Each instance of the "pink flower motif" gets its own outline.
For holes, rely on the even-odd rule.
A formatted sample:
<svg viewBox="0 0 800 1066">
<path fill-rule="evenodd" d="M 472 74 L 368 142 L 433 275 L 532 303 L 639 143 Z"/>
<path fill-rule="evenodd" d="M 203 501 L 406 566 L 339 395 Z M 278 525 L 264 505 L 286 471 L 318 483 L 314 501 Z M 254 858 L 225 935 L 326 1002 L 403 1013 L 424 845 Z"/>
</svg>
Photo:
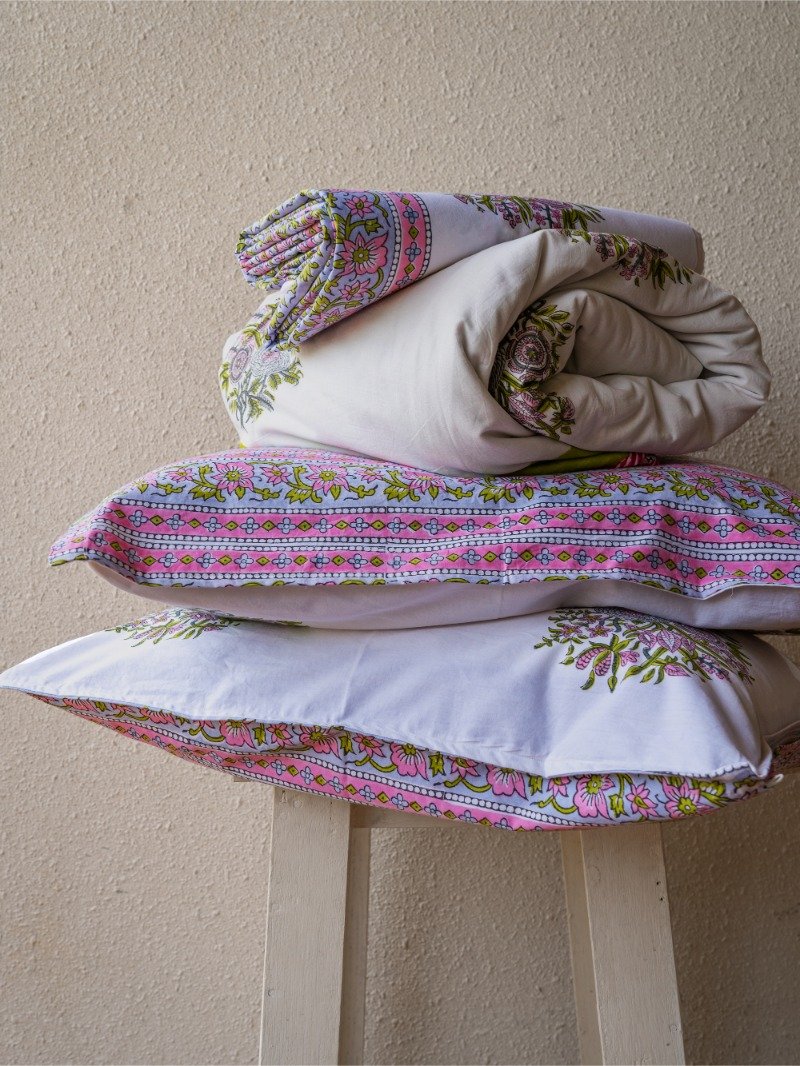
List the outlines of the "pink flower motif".
<svg viewBox="0 0 800 1066">
<path fill-rule="evenodd" d="M 290 743 L 292 739 L 292 733 L 290 727 L 285 724 L 272 724 L 267 727 L 267 730 L 270 734 L 273 744 L 283 746 Z"/>
<path fill-rule="evenodd" d="M 181 466 L 167 472 L 167 477 L 171 480 L 177 482 L 181 482 L 189 480 L 193 477 L 194 471 L 191 467 Z"/>
<path fill-rule="evenodd" d="M 636 663 L 639 658 L 639 653 L 634 650 L 626 650 L 619 653 L 621 663 L 622 665 Z"/>
<path fill-rule="evenodd" d="M 262 476 L 266 479 L 268 483 L 273 485 L 289 483 L 289 476 L 287 471 L 277 466 L 273 466 L 262 471 Z"/>
<path fill-rule="evenodd" d="M 310 746 L 314 750 L 319 753 L 326 753 L 337 754 L 338 750 L 338 738 L 335 733 L 331 730 L 316 726 L 304 728 L 300 731 L 299 739 L 302 744 Z"/>
<path fill-rule="evenodd" d="M 382 756 L 384 745 L 382 741 L 372 736 L 361 734 L 355 734 L 353 738 L 357 746 L 366 754 L 372 758 Z"/>
<path fill-rule="evenodd" d="M 365 467 L 361 472 L 361 479 L 368 483 L 381 479 L 383 476 L 382 472 L 374 467 Z"/>
<path fill-rule="evenodd" d="M 343 274 L 355 273 L 359 275 L 373 274 L 387 263 L 386 234 L 368 240 L 361 234 L 357 234 L 354 241 L 345 240 L 342 252 L 343 266 Z"/>
<path fill-rule="evenodd" d="M 656 808 L 654 801 L 650 797 L 649 788 L 643 783 L 631 786 L 631 790 L 625 795 L 630 803 L 633 811 L 641 815 L 646 818 L 655 812 Z"/>
<path fill-rule="evenodd" d="M 606 818 L 610 817 L 605 793 L 613 788 L 613 781 L 609 776 L 596 774 L 583 776 L 578 780 L 575 793 L 574 801 L 580 816 L 592 818 L 600 815 Z"/>
<path fill-rule="evenodd" d="M 249 727 L 242 721 L 238 720 L 221 720 L 218 724 L 220 733 L 226 743 L 235 746 L 244 746 L 255 747 L 251 731 Z"/>
<path fill-rule="evenodd" d="M 476 761 L 465 757 L 448 757 L 451 768 L 451 773 L 459 775 L 462 779 L 468 776 L 479 777 Z"/>
<path fill-rule="evenodd" d="M 252 469 L 249 464 L 241 462 L 230 462 L 228 463 L 214 463 L 215 467 L 219 476 L 216 483 L 219 488 L 231 494 L 237 493 L 237 490 L 243 490 L 253 487 L 252 474 Z"/>
<path fill-rule="evenodd" d="M 420 776 L 427 779 L 428 775 L 425 756 L 417 747 L 411 744 L 403 744 L 391 743 L 391 761 L 401 776 Z"/>
<path fill-rule="evenodd" d="M 314 490 L 320 490 L 326 494 L 330 493 L 335 486 L 345 489 L 349 487 L 348 482 L 345 476 L 335 470 L 319 470 L 316 475 L 310 478 L 311 485 Z"/>
<path fill-rule="evenodd" d="M 699 790 L 692 787 L 688 780 L 684 779 L 678 787 L 665 780 L 663 784 L 664 792 L 667 797 L 666 808 L 672 818 L 679 818 L 689 816 L 707 809 L 707 805 L 702 804 Z"/>
<path fill-rule="evenodd" d="M 487 778 L 493 793 L 497 795 L 507 795 L 518 794 L 523 800 L 526 796 L 523 776 L 519 771 L 505 767 L 491 766 L 488 771 Z"/>
<path fill-rule="evenodd" d="M 343 285 L 340 290 L 340 296 L 347 301 L 359 299 L 368 292 L 370 285 L 369 279 L 357 279 L 353 281 Z"/>
<path fill-rule="evenodd" d="M 444 479 L 434 474 L 430 474 L 423 472 L 417 472 L 408 481 L 408 485 L 410 489 L 423 493 L 429 492 L 431 488 L 446 489 L 446 483 Z"/>
<path fill-rule="evenodd" d="M 560 776 L 551 778 L 550 777 L 548 787 L 551 792 L 554 796 L 559 795 L 568 795 L 569 777 Z"/>
<path fill-rule="evenodd" d="M 361 219 L 367 216 L 372 209 L 372 203 L 368 200 L 366 196 L 358 194 L 344 201 L 351 214 Z"/>
</svg>

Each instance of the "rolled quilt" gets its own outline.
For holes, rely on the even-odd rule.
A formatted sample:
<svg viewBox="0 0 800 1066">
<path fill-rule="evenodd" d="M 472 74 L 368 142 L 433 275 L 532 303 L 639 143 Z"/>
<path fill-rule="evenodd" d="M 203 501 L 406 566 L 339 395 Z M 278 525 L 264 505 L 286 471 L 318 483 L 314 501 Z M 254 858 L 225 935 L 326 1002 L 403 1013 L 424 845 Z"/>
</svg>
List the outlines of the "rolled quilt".
<svg viewBox="0 0 800 1066">
<path fill-rule="evenodd" d="M 271 293 L 244 329 L 226 342 L 220 376 L 222 392 L 244 446 L 321 446 L 448 474 L 507 474 L 535 463 L 565 461 L 576 454 L 634 452 L 673 456 L 709 448 L 755 413 L 769 393 L 769 373 L 763 361 L 758 330 L 737 300 L 662 250 L 620 235 L 563 230 L 543 230 L 473 254 L 297 347 L 271 345 L 269 333 L 280 294 Z"/>
<path fill-rule="evenodd" d="M 261 328 L 269 344 L 297 343 L 429 274 L 488 247 L 544 229 L 577 228 L 588 231 L 617 232 L 659 246 L 694 270 L 702 270 L 702 245 L 699 234 L 687 224 L 666 218 L 555 200 L 509 196 L 333 190 L 305 190 L 242 232 L 236 252 L 247 281 L 278 293 Z"/>
</svg>

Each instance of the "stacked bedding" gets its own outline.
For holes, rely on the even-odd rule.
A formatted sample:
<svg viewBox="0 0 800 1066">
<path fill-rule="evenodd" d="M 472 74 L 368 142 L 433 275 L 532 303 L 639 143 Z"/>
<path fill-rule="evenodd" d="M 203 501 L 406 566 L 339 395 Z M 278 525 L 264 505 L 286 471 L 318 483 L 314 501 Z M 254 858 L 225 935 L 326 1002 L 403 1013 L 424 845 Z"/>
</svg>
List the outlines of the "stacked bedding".
<svg viewBox="0 0 800 1066">
<path fill-rule="evenodd" d="M 785 487 L 739 470 L 686 458 L 735 430 L 764 403 L 770 386 L 757 329 L 736 299 L 702 276 L 701 238 L 686 224 L 559 200 L 312 189 L 243 232 L 237 254 L 247 280 L 268 292 L 256 315 L 225 344 L 219 383 L 242 443 L 240 449 L 172 463 L 124 485 L 74 524 L 52 547 L 53 565 L 82 560 L 110 582 L 157 603 L 156 613 L 41 653 L 1 675 L 0 683 L 181 757 L 243 777 L 376 806 L 512 829 L 566 828 L 681 817 L 713 810 L 763 791 L 800 761 L 800 671 L 754 633 L 800 629 L 800 500 Z"/>
</svg>

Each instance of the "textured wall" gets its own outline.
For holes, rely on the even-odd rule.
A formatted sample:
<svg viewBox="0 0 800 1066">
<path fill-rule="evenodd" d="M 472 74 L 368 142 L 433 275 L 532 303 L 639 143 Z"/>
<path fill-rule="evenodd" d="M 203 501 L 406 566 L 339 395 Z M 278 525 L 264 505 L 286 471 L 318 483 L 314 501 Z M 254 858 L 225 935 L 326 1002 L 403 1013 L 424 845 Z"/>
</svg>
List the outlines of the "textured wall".
<svg viewBox="0 0 800 1066">
<path fill-rule="evenodd" d="M 769 407 L 713 455 L 800 486 L 795 219 L 798 196 L 796 117 L 800 6 L 793 4 L 534 3 L 132 4 L 114 2 L 0 5 L 4 117 L 4 451 L 2 533 L 6 563 L 4 662 L 143 612 L 142 604 L 76 567 L 46 570 L 46 549 L 67 523 L 129 477 L 166 461 L 230 446 L 235 438 L 217 394 L 216 367 L 223 340 L 256 305 L 234 266 L 232 249 L 239 228 L 306 184 L 537 193 L 685 217 L 706 235 L 707 273 L 739 295 L 761 327 L 776 383 Z M 0 727 L 0 1061 L 7 1063 L 252 1063 L 256 1057 L 270 791 L 207 773 L 23 698 L 4 694 Z M 367 1046 L 369 1061 L 385 1063 L 573 1063 L 577 1055 L 557 839 L 476 831 L 468 837 L 433 828 L 429 833 L 375 832 Z M 800 1044 L 797 816 L 800 780 L 713 818 L 670 826 L 665 834 L 688 1055 L 693 1062 L 790 1063 Z"/>
</svg>

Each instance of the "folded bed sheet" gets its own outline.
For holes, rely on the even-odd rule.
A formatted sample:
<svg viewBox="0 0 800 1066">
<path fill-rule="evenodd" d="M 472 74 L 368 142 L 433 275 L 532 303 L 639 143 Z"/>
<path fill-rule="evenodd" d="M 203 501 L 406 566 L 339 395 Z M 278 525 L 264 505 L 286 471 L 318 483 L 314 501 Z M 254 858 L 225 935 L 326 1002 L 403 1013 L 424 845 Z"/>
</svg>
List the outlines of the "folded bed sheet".
<svg viewBox="0 0 800 1066">
<path fill-rule="evenodd" d="M 301 342 L 335 322 L 436 271 L 489 246 L 514 239 L 540 229 L 570 228 L 621 233 L 660 246 L 694 270 L 703 269 L 701 236 L 687 224 L 671 219 L 550 199 L 489 195 L 469 195 L 329 189 L 303 191 L 242 232 L 236 253 L 247 281 L 279 293 L 264 329 L 269 343 Z"/>
<path fill-rule="evenodd" d="M 222 394 L 245 446 L 325 447 L 448 474 L 506 474 L 536 463 L 567 459 L 575 452 L 638 452 L 672 456 L 709 448 L 755 413 L 768 395 L 769 373 L 762 358 L 758 331 L 738 300 L 660 249 L 620 235 L 545 230 L 479 251 L 295 348 L 271 344 L 272 319 L 282 297 L 272 292 L 243 330 L 227 340 L 220 372 Z"/>
</svg>

